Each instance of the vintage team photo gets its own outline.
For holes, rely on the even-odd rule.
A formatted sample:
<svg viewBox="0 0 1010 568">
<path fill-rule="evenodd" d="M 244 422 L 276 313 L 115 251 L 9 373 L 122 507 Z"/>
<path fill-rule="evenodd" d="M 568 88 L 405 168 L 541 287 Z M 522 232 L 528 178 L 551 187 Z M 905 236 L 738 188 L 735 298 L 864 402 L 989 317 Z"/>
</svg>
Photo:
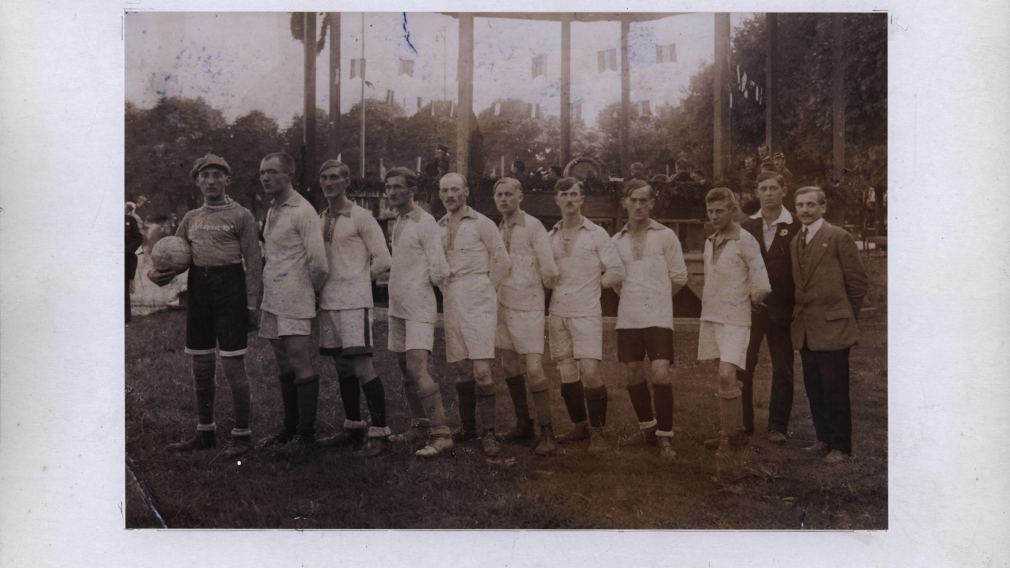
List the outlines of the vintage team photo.
<svg viewBox="0 0 1010 568">
<path fill-rule="evenodd" d="M 888 528 L 887 225 L 887 13 L 438 12 L 137 12 L 125 14 L 125 528 L 438 529 L 679 529 L 884 530 Z"/>
</svg>

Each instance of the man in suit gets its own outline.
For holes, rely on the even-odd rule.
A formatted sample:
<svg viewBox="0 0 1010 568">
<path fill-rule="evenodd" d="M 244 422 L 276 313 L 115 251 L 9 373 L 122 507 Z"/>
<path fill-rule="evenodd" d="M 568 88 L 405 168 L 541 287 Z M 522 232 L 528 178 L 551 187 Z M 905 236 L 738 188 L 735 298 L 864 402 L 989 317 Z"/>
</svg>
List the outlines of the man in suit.
<svg viewBox="0 0 1010 568">
<path fill-rule="evenodd" d="M 790 337 L 790 326 L 795 294 L 789 244 L 800 229 L 800 224 L 783 205 L 786 189 L 782 176 L 775 172 L 764 171 L 758 175 L 756 193 L 762 208 L 742 224 L 743 228 L 754 236 L 759 245 L 771 285 L 771 293 L 755 309 L 752 315 L 749 344 L 746 357 L 746 368 L 738 372 L 738 379 L 742 384 L 743 417 L 745 430 L 749 433 L 754 432 L 753 395 L 753 377 L 762 342 L 767 337 L 768 349 L 772 364 L 772 378 L 767 427 L 769 441 L 778 445 L 786 442 L 793 397 L 793 348 Z"/>
<path fill-rule="evenodd" d="M 858 339 L 857 317 L 867 288 L 867 279 L 855 242 L 848 232 L 825 221 L 823 217 L 827 207 L 825 193 L 819 187 L 802 187 L 795 194 L 796 213 L 804 227 L 790 245 L 795 288 L 795 301 L 791 330 L 792 345 L 800 348 L 805 387 L 818 440 L 807 451 L 827 454 L 824 458 L 825 463 L 834 464 L 846 460 L 851 454 L 851 412 L 849 394 L 849 351 Z"/>
</svg>

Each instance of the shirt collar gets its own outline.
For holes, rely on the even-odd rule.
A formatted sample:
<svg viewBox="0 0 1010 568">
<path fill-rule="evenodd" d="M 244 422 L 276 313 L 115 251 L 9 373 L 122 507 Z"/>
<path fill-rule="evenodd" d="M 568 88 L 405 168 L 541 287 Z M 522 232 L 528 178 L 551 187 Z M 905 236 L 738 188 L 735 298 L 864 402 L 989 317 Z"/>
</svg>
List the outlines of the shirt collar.
<svg viewBox="0 0 1010 568">
<path fill-rule="evenodd" d="M 663 230 L 666 226 L 651 218 L 647 229 L 652 230 Z M 629 225 L 630 224 L 626 223 L 619 232 L 618 235 L 622 235 L 629 231 Z"/>
<path fill-rule="evenodd" d="M 408 218 L 412 220 L 417 220 L 421 215 L 423 211 L 416 203 L 413 203 L 411 209 L 405 215 L 401 215 L 397 212 L 397 218 Z"/>
<path fill-rule="evenodd" d="M 583 216 L 583 222 L 578 228 L 589 230 L 593 230 L 592 229 L 594 225 L 587 216 Z M 560 220 L 552 227 L 551 232 L 562 230 L 563 220 L 564 219 Z"/>
<path fill-rule="evenodd" d="M 467 218 L 478 219 L 477 212 L 468 205 L 463 204 L 463 213 L 461 214 L 461 218 Z M 438 222 L 441 226 L 447 224 L 450 218 L 451 214 L 447 213 L 446 215 L 441 218 Z"/>
<path fill-rule="evenodd" d="M 502 226 L 525 226 L 525 220 L 526 216 L 525 212 L 521 210 L 517 210 L 515 214 L 508 220 L 503 216 L 501 223 Z"/>
<path fill-rule="evenodd" d="M 739 240 L 741 235 L 741 229 L 739 224 L 732 222 L 728 228 L 724 231 L 718 231 L 712 234 L 708 239 L 717 245 L 730 240 Z"/>
<path fill-rule="evenodd" d="M 772 225 L 785 224 L 793 224 L 793 217 L 791 213 L 784 207 L 783 207 L 778 217 Z M 760 210 L 756 213 L 750 216 L 751 219 L 760 219 L 764 220 Z"/>
<path fill-rule="evenodd" d="M 823 225 L 824 221 L 823 217 L 808 225 L 804 226 L 807 231 L 807 238 L 809 239 L 813 237 Z"/>
<path fill-rule="evenodd" d="M 352 201 L 348 200 L 345 203 L 344 207 L 336 212 L 338 214 L 347 217 L 351 217 L 353 209 L 355 205 Z M 329 214 L 329 208 L 324 212 L 324 216 Z"/>
</svg>

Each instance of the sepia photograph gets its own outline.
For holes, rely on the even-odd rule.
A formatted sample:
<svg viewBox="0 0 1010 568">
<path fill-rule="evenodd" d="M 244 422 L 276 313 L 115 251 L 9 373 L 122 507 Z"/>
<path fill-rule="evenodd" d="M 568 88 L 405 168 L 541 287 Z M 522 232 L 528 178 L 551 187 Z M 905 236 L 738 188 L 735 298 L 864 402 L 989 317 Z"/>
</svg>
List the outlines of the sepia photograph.
<svg viewBox="0 0 1010 568">
<path fill-rule="evenodd" d="M 125 400 L 125 529 L 559 529 L 888 530 L 888 15 L 883 12 L 820 13 L 506 12 L 126 12 L 124 16 Z"/>
</svg>

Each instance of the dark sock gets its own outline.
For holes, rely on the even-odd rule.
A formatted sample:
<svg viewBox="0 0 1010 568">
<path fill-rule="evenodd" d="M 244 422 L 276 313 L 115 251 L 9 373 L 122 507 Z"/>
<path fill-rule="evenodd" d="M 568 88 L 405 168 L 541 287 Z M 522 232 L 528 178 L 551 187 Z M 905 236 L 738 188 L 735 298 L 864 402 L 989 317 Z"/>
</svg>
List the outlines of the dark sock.
<svg viewBox="0 0 1010 568">
<path fill-rule="evenodd" d="M 288 435 L 294 435 L 297 430 L 298 421 L 299 417 L 298 412 L 298 401 L 297 388 L 294 383 L 295 377 L 294 373 L 286 373 L 279 376 L 284 412 L 284 429 Z"/>
<path fill-rule="evenodd" d="M 195 389 L 196 395 L 198 419 L 200 424 L 210 424 L 214 423 L 214 414 L 215 386 L 212 379 L 210 382 L 198 383 Z"/>
<path fill-rule="evenodd" d="M 604 427 L 606 422 L 607 402 L 607 390 L 605 386 L 585 389 L 585 398 L 588 409 L 590 425 L 594 427 Z"/>
<path fill-rule="evenodd" d="M 657 429 L 660 431 L 668 432 L 672 431 L 673 425 L 673 413 L 674 401 L 672 385 L 653 385 L 653 391 L 656 409 Z"/>
<path fill-rule="evenodd" d="M 475 383 L 474 381 L 457 382 L 456 387 L 458 398 L 459 412 L 462 428 L 466 431 L 476 431 L 476 406 Z"/>
<path fill-rule="evenodd" d="M 382 428 L 386 427 L 386 404 L 384 388 L 381 378 L 377 376 L 373 379 L 363 384 L 362 387 L 371 418 L 371 425 L 378 428 Z"/>
<path fill-rule="evenodd" d="M 360 398 L 360 394 L 358 378 L 353 375 L 344 376 L 342 374 L 338 379 L 340 394 L 346 419 L 352 421 L 361 421 Z"/>
<path fill-rule="evenodd" d="M 239 430 L 244 430 L 249 428 L 250 418 L 250 388 L 248 382 L 240 384 L 232 384 L 231 389 L 233 401 L 235 420 L 235 428 Z"/>
<path fill-rule="evenodd" d="M 647 422 L 651 422 L 655 417 L 653 413 L 651 392 L 647 383 L 643 382 L 627 386 L 627 390 L 630 396 L 631 401 L 639 422 L 642 423 Z"/>
<path fill-rule="evenodd" d="M 318 402 L 319 388 L 319 383 L 318 376 L 313 376 L 298 380 L 297 387 L 298 424 L 297 428 L 298 434 L 304 438 L 312 440 L 315 438 L 315 425 Z"/>
<path fill-rule="evenodd" d="M 587 419 L 585 394 L 583 385 L 581 381 L 582 380 L 570 383 L 562 383 L 561 388 L 561 392 L 570 418 L 573 423 L 578 423 L 583 422 Z"/>
<path fill-rule="evenodd" d="M 529 421 L 530 417 L 526 389 L 526 384 L 524 375 L 513 376 L 506 378 L 507 387 L 514 406 L 517 419 L 518 422 Z"/>
</svg>

